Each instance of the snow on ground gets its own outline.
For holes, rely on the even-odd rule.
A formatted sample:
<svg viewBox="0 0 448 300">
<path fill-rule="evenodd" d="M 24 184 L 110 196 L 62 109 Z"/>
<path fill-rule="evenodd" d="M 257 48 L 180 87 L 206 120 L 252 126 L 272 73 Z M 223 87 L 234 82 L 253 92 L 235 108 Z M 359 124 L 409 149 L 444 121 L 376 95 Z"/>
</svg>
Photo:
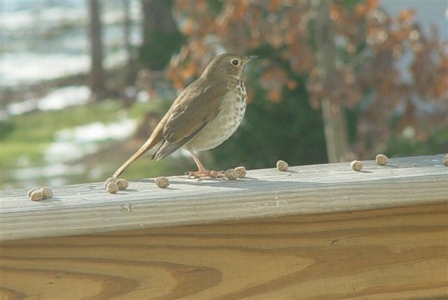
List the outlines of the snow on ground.
<svg viewBox="0 0 448 300">
<path fill-rule="evenodd" d="M 3 55 L 2 59 L 0 59 L 0 81 L 2 86 L 15 86 L 25 82 L 28 84 L 51 79 L 55 79 L 73 74 L 86 73 L 89 69 L 90 59 L 87 54 L 74 56 L 60 53 L 51 55 L 26 52 L 17 52 Z"/>
<path fill-rule="evenodd" d="M 86 155 L 96 153 L 100 147 L 100 143 L 109 140 L 124 140 L 134 133 L 138 123 L 135 120 L 125 119 L 116 123 L 106 124 L 98 122 L 59 131 L 55 135 L 55 142 L 50 145 L 45 152 L 45 158 L 48 163 L 64 163 L 80 159 Z"/>
<path fill-rule="evenodd" d="M 57 110 L 72 106 L 81 105 L 87 103 L 90 95 L 90 89 L 86 86 L 69 86 L 53 90 L 43 97 L 38 99 L 31 99 L 23 101 L 24 102 L 13 103 L 7 106 L 6 112 L 11 115 L 18 115 L 36 110 Z"/>
</svg>

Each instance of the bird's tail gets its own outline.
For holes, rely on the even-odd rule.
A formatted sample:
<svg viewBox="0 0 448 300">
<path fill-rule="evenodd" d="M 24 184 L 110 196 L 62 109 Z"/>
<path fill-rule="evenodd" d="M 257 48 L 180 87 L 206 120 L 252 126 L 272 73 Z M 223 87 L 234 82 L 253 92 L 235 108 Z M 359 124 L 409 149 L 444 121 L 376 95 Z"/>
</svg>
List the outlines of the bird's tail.
<svg viewBox="0 0 448 300">
<path fill-rule="evenodd" d="M 161 139 L 154 138 L 154 139 L 150 138 L 141 146 L 139 150 L 135 153 L 114 173 L 113 177 L 117 177 L 121 175 L 127 168 L 139 158 L 152 148 L 157 144 L 159 143 Z"/>
</svg>

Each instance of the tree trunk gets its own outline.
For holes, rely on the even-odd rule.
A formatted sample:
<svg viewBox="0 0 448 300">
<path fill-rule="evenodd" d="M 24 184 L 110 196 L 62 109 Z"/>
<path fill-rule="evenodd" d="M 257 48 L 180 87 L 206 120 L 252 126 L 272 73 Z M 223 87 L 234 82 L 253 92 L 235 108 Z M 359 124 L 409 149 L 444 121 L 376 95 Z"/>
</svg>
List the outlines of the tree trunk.
<svg viewBox="0 0 448 300">
<path fill-rule="evenodd" d="M 330 89 L 335 86 L 336 70 L 336 61 L 337 49 L 335 43 L 335 36 L 332 22 L 330 18 L 330 6 L 333 1 L 325 0 L 313 0 L 312 3 L 315 14 L 313 33 L 316 43 L 316 54 L 318 75 L 325 89 Z M 327 150 L 328 159 L 329 163 L 345 161 L 349 158 L 349 150 L 347 132 L 347 126 L 343 108 L 338 104 L 333 102 L 328 98 L 321 99 L 321 101 Z"/>
<path fill-rule="evenodd" d="M 89 4 L 90 22 L 89 26 L 90 34 L 91 56 L 91 66 L 90 81 L 89 83 L 91 91 L 91 101 L 100 101 L 103 99 L 105 91 L 104 84 L 103 54 L 102 36 L 101 13 L 101 7 L 99 0 L 89 0 Z"/>
<path fill-rule="evenodd" d="M 123 41 L 125 48 L 127 56 L 127 64 L 125 76 L 124 81 L 124 87 L 135 85 L 137 74 L 137 69 L 136 61 L 137 57 L 136 50 L 132 45 L 130 39 L 132 26 L 131 13 L 130 0 L 122 0 L 123 6 L 124 19 L 123 26 Z"/>
<path fill-rule="evenodd" d="M 179 50 L 183 42 L 183 37 L 176 25 L 171 11 L 172 5 L 172 1 L 164 0 L 141 0 L 144 17 L 143 24 L 143 33 L 144 35 L 139 57 L 142 64 L 152 70 L 161 70 L 166 66 L 175 52 Z"/>
</svg>

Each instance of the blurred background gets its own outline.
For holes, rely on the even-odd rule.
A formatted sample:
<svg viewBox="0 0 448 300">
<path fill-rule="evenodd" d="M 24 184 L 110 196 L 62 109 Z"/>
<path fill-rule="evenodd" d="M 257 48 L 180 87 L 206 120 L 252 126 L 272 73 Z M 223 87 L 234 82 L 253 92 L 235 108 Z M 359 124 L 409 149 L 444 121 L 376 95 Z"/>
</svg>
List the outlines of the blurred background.
<svg viewBox="0 0 448 300">
<path fill-rule="evenodd" d="M 279 158 L 293 165 L 300 165 L 374 158 L 376 154 L 383 153 L 391 157 L 448 153 L 448 0 L 107 0 L 0 0 L 0 189 L 25 188 L 102 181 L 111 175 L 145 141 L 178 93 L 200 75 L 209 62 L 217 55 L 227 51 L 259 57 L 245 69 L 249 103 L 244 121 L 234 136 L 217 148 L 200 154 L 205 165 L 212 169 L 225 169 L 242 165 L 249 169 L 273 167 Z M 126 179 L 182 174 L 197 167 L 187 153 L 179 151 L 165 160 L 154 162 L 146 155 L 124 173 Z"/>
</svg>

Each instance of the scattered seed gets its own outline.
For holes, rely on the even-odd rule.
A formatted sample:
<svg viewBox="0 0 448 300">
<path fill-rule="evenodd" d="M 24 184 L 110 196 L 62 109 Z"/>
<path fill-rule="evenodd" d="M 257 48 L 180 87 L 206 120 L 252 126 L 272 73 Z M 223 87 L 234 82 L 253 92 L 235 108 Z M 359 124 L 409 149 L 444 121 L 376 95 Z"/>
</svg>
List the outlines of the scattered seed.
<svg viewBox="0 0 448 300">
<path fill-rule="evenodd" d="M 30 196 L 31 198 L 31 193 L 36 190 L 38 189 L 35 188 L 33 188 L 29 190 L 27 194 L 29 198 Z"/>
<path fill-rule="evenodd" d="M 43 199 L 53 198 L 51 197 L 53 197 L 53 193 L 51 189 L 48 187 L 44 187 L 39 190 L 41 191 L 43 195 Z"/>
<path fill-rule="evenodd" d="M 117 180 L 117 178 L 115 177 L 110 177 L 106 179 L 104 183 L 105 188 L 108 184 L 108 183 L 112 182 L 116 182 Z"/>
<path fill-rule="evenodd" d="M 381 166 L 385 166 L 386 165 L 388 161 L 388 157 L 386 155 L 382 154 L 378 154 L 376 157 L 376 163 Z"/>
<path fill-rule="evenodd" d="M 282 160 L 278 160 L 276 165 L 278 170 L 281 171 L 287 171 L 289 167 L 288 163 Z"/>
<path fill-rule="evenodd" d="M 114 182 L 109 182 L 106 187 L 107 192 L 111 194 L 113 194 L 117 193 L 119 189 L 117 184 Z"/>
<path fill-rule="evenodd" d="M 239 177 L 237 171 L 236 173 L 235 169 L 228 169 L 224 174 L 227 179 L 231 180 L 235 180 Z"/>
<path fill-rule="evenodd" d="M 161 176 L 163 177 L 159 177 L 155 178 L 155 182 L 158 187 L 161 188 L 167 188 L 170 184 L 169 180 L 168 179 L 168 178 Z"/>
<path fill-rule="evenodd" d="M 244 166 L 240 166 L 234 169 L 238 176 L 238 178 L 244 178 L 246 175 L 246 168 Z"/>
<path fill-rule="evenodd" d="M 129 185 L 128 181 L 124 179 L 119 179 L 115 182 L 117 185 L 119 190 L 123 190 L 127 189 L 127 188 Z"/>
<path fill-rule="evenodd" d="M 357 160 L 353 160 L 355 161 L 352 161 L 350 165 L 353 170 L 357 171 L 361 171 L 363 166 L 362 162 Z"/>
<path fill-rule="evenodd" d="M 43 194 L 41 190 L 37 190 L 37 189 L 32 192 L 31 191 L 30 198 L 33 201 L 39 201 L 43 199 Z"/>
</svg>

